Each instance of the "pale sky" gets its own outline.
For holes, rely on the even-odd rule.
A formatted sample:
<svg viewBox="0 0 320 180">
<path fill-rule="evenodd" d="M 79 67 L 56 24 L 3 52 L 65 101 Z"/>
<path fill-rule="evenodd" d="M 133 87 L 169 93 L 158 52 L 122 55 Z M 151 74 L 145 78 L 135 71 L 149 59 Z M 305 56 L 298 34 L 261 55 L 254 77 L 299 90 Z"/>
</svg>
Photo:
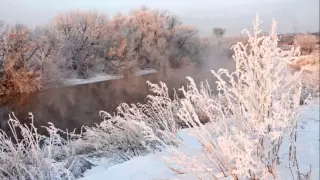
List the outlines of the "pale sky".
<svg viewBox="0 0 320 180">
<path fill-rule="evenodd" d="M 319 30 L 319 0 L 0 0 L 0 19 L 5 20 L 11 23 L 17 22 L 26 24 L 34 27 L 35 25 L 49 22 L 57 13 L 74 9 L 94 9 L 112 15 L 118 12 L 127 12 L 132 9 L 145 5 L 151 8 L 164 9 L 169 10 L 177 14 L 187 24 L 195 25 L 204 33 L 210 33 L 212 27 L 222 27 L 226 28 L 229 34 L 238 34 L 244 28 L 250 28 L 253 19 L 256 13 L 261 14 L 262 19 L 266 22 L 263 26 L 268 27 L 272 18 L 277 19 L 279 26 L 279 31 L 287 32 L 296 31 L 315 31 Z"/>
</svg>

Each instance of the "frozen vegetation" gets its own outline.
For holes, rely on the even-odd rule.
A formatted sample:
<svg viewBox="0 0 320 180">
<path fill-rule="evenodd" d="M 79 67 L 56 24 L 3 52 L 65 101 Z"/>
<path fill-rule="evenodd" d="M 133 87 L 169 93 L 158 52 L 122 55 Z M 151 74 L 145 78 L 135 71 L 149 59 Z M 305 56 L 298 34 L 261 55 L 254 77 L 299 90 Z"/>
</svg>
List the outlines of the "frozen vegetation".
<svg viewBox="0 0 320 180">
<path fill-rule="evenodd" d="M 125 14 L 119 14 L 109 17 L 106 13 L 84 10 L 75 10 L 58 14 L 49 23 L 40 25 L 32 29 L 25 25 L 21 24 L 12 25 L 0 20 L 0 96 L 11 95 L 17 93 L 28 93 L 65 84 L 80 84 L 106 80 L 120 76 L 134 75 L 137 70 L 155 69 L 159 71 L 164 71 L 171 68 L 180 68 L 186 64 L 199 64 L 208 54 L 209 47 L 207 41 L 200 37 L 196 27 L 182 24 L 181 19 L 172 13 L 164 10 L 158 10 L 142 7 Z"/>
<path fill-rule="evenodd" d="M 84 177 L 80 180 L 98 180 L 107 179 L 136 180 L 165 179 L 174 179 L 189 180 L 198 179 L 192 173 L 176 171 L 172 171 L 167 165 L 170 164 L 164 159 L 171 156 L 173 151 L 180 151 L 185 153 L 189 156 L 193 156 L 201 153 L 202 149 L 201 145 L 198 141 L 192 134 L 192 129 L 186 129 L 184 130 L 180 130 L 178 134 L 183 141 L 183 145 L 178 148 L 169 148 L 163 152 L 159 152 L 145 156 L 136 157 L 127 162 L 115 165 L 110 163 L 109 159 L 103 158 L 94 158 L 89 160 L 96 166 L 84 173 Z M 308 104 L 301 107 L 298 109 L 302 112 L 301 120 L 298 125 L 299 126 L 298 131 L 297 147 L 298 161 L 302 171 L 307 172 L 311 166 L 312 170 L 311 175 L 312 179 L 319 179 L 319 152 L 320 154 L 319 147 L 320 147 L 319 140 L 319 99 L 315 99 Z M 277 167 L 278 169 L 277 174 L 279 179 L 287 180 L 292 179 L 291 171 L 288 165 L 288 143 L 289 139 L 285 137 L 283 147 L 280 151 L 279 156 L 279 161 L 282 163 Z M 213 178 L 207 177 L 206 179 L 211 179 Z"/>
<path fill-rule="evenodd" d="M 238 43 L 231 48 L 235 51 L 234 57 L 237 69 L 233 72 L 223 69 L 211 72 L 216 79 L 218 93 L 213 95 L 212 90 L 207 80 L 197 86 L 192 78 L 187 76 L 189 83 L 187 87 L 179 89 L 173 98 L 169 97 L 167 85 L 163 83 L 155 84 L 148 82 L 150 89 L 147 104 L 121 104 L 114 115 L 100 110 L 103 121 L 93 127 L 83 127 L 82 133 L 78 134 L 57 129 L 52 123 L 46 127 L 48 135 L 44 136 L 37 133 L 37 129 L 33 124 L 29 126 L 23 125 L 11 113 L 9 123 L 12 134 L 0 133 L 0 179 L 39 179 L 43 180 L 60 179 L 81 179 L 85 180 L 106 179 L 193 179 L 319 179 L 319 101 L 314 96 L 318 95 L 319 89 L 311 89 L 302 82 L 303 70 L 294 70 L 288 66 L 291 57 L 299 55 L 299 51 L 294 49 L 284 54 L 278 47 L 278 38 L 276 34 L 276 23 L 273 21 L 269 36 L 260 34 L 259 26 L 261 22 L 257 16 L 253 24 L 255 29 L 252 34 L 246 31 L 249 37 L 248 44 Z"/>
</svg>

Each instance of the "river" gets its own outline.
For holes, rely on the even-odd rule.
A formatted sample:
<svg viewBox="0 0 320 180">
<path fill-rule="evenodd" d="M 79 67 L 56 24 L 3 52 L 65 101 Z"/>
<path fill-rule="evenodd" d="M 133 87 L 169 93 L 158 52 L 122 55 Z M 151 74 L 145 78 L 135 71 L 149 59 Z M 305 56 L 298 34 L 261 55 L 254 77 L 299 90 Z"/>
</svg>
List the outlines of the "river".
<svg viewBox="0 0 320 180">
<path fill-rule="evenodd" d="M 118 79 L 99 82 L 45 90 L 43 91 L 26 94 L 2 97 L 0 103 L 0 128 L 6 132 L 10 131 L 7 121 L 9 118 L 8 114 L 13 111 L 21 123 L 27 123 L 31 122 L 27 112 L 32 112 L 34 116 L 34 122 L 37 128 L 52 122 L 57 128 L 72 130 L 75 128 L 79 129 L 82 125 L 91 126 L 103 120 L 99 115 L 99 111 L 102 110 L 112 113 L 122 103 L 142 103 L 146 102 L 146 95 L 150 92 L 146 80 L 156 83 L 160 80 L 163 80 L 158 73 L 139 76 L 134 76 L 127 79 Z M 170 77 L 163 81 L 167 83 L 171 95 L 173 88 L 178 88 L 187 82 L 186 80 L 178 82 L 172 77 Z M 40 132 L 44 130 L 40 128 Z"/>
</svg>

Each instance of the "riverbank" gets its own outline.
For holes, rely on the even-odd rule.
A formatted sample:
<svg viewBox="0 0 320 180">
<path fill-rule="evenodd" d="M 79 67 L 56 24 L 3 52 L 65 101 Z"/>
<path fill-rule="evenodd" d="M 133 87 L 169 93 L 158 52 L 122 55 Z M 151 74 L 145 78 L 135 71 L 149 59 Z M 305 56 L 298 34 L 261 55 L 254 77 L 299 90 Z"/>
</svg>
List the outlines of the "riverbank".
<svg viewBox="0 0 320 180">
<path fill-rule="evenodd" d="M 191 172 L 185 172 L 173 171 L 173 169 L 168 166 L 170 161 L 165 159 L 172 157 L 172 152 L 177 151 L 182 152 L 191 157 L 201 153 L 202 147 L 196 138 L 190 134 L 191 129 L 179 130 L 179 136 L 183 141 L 183 145 L 178 148 L 169 148 L 162 152 L 133 158 L 129 161 L 119 164 L 114 164 L 109 159 L 103 158 L 89 158 L 87 159 L 95 165 L 84 173 L 84 177 L 79 180 L 102 180 L 106 179 L 137 180 L 164 179 L 171 179 L 192 180 L 198 178 Z M 302 118 L 298 125 L 299 127 L 298 131 L 297 148 L 298 160 L 301 172 L 307 172 L 311 166 L 311 175 L 312 179 L 319 179 L 319 155 L 320 153 L 319 148 L 320 146 L 319 131 L 320 122 L 319 117 L 319 99 L 315 99 L 308 105 L 301 106 L 300 110 L 302 113 Z M 288 149 L 282 147 L 280 154 L 280 160 L 281 164 L 277 167 L 277 174 L 280 179 L 292 179 L 291 173 L 288 164 Z M 288 147 L 288 137 L 285 137 L 283 147 Z"/>
</svg>

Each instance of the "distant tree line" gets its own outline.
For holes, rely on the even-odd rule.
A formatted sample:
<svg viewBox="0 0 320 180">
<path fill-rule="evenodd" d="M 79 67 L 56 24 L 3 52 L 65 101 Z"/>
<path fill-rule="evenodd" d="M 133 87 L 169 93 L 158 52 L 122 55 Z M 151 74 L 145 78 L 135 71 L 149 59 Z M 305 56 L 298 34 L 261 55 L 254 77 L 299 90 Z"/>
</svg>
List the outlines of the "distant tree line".
<svg viewBox="0 0 320 180">
<path fill-rule="evenodd" d="M 74 11 L 63 13 L 58 15 L 48 24 L 31 29 L 22 24 L 10 25 L 0 20 L 0 95 L 15 93 L 35 91 L 48 86 L 56 84 L 63 78 L 74 76 L 78 78 L 88 78 L 93 73 L 97 72 L 111 74 L 129 72 L 137 69 L 154 68 L 160 71 L 164 71 L 168 68 L 179 68 L 187 64 L 200 64 L 202 56 L 208 44 L 200 38 L 197 33 L 197 29 L 193 26 L 183 25 L 179 18 L 173 14 L 167 11 L 159 11 L 143 7 L 135 10 L 126 15 L 118 14 L 110 18 L 105 14 L 94 11 Z"/>
</svg>

